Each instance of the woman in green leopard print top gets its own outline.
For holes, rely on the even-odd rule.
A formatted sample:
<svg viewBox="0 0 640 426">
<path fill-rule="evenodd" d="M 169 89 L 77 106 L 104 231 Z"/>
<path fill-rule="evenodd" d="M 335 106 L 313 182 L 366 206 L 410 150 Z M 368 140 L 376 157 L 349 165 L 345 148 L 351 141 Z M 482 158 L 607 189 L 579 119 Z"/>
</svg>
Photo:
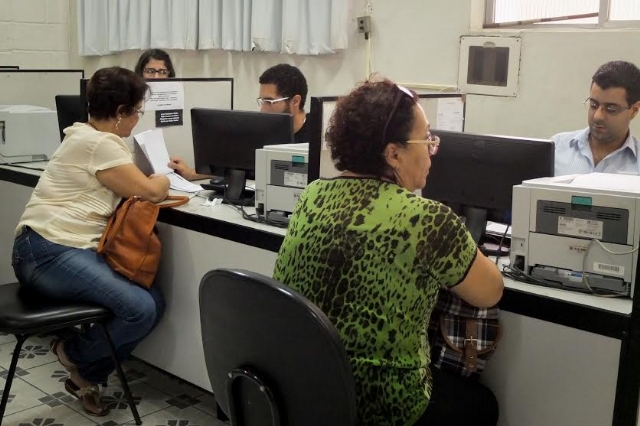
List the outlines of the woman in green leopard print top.
<svg viewBox="0 0 640 426">
<path fill-rule="evenodd" d="M 359 426 L 440 424 L 427 408 L 432 392 L 426 322 L 435 304 L 439 288 L 446 286 L 463 299 L 476 306 L 494 306 L 502 294 L 502 278 L 495 265 L 479 252 L 462 222 L 449 208 L 437 202 L 422 198 L 414 193 L 425 186 L 432 156 L 437 152 L 439 139 L 430 133 L 429 124 L 415 94 L 387 80 L 366 82 L 338 101 L 327 132 L 327 139 L 336 167 L 343 172 L 337 178 L 316 180 L 302 194 L 294 212 L 276 263 L 274 277 L 304 295 L 324 311 L 340 333 L 351 362 L 356 385 Z M 473 415 L 466 424 L 475 424 Z"/>
</svg>

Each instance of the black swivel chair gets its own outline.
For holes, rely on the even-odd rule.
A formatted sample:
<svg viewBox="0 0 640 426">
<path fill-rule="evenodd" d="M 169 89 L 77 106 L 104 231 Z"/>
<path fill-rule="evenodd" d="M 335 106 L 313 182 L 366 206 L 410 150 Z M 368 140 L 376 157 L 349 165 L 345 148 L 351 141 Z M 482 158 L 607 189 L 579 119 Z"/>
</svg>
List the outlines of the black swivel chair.
<svg viewBox="0 0 640 426">
<path fill-rule="evenodd" d="M 111 349 L 111 356 L 116 366 L 116 370 L 133 415 L 137 426 L 142 424 L 134 401 L 119 362 L 115 356 L 115 349 L 104 323 L 111 318 L 112 314 L 107 308 L 88 304 L 69 302 L 52 301 L 31 293 L 25 293 L 18 283 L 0 285 L 0 331 L 15 335 L 17 339 L 0 404 L 0 424 L 1 426 L 21 348 L 26 339 L 35 335 L 48 334 L 79 325 L 100 324 Z"/>
<path fill-rule="evenodd" d="M 350 365 L 341 338 L 324 313 L 308 300 L 286 286 L 270 278 L 250 271 L 218 269 L 207 273 L 200 283 L 200 308 L 203 343 L 208 374 L 217 403 L 230 418 L 232 426 L 290 426 L 294 425 L 317 426 L 353 426 L 356 418 L 355 387 Z"/>
</svg>

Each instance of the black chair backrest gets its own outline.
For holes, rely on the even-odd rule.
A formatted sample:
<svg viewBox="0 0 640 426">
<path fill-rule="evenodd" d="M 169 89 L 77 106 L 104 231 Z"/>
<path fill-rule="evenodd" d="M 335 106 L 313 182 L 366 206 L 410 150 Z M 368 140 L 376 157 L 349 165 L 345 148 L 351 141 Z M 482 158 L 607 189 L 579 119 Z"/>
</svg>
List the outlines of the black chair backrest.
<svg viewBox="0 0 640 426">
<path fill-rule="evenodd" d="M 356 416 L 355 387 L 349 361 L 339 334 L 324 313 L 310 301 L 286 286 L 272 279 L 256 273 L 240 270 L 217 269 L 206 274 L 200 283 L 200 308 L 203 343 L 208 374 L 217 403 L 230 417 L 234 426 L 267 425 L 283 425 L 328 426 L 354 425 Z M 269 393 L 273 395 L 280 415 L 274 414 L 268 400 Z M 264 382 L 264 393 L 255 383 Z M 230 375 L 241 378 L 230 381 Z"/>
<path fill-rule="evenodd" d="M 56 108 L 61 142 L 64 138 L 63 130 L 68 127 L 73 125 L 76 122 L 83 122 L 84 109 L 81 96 L 79 95 L 56 95 L 55 98 Z"/>
</svg>

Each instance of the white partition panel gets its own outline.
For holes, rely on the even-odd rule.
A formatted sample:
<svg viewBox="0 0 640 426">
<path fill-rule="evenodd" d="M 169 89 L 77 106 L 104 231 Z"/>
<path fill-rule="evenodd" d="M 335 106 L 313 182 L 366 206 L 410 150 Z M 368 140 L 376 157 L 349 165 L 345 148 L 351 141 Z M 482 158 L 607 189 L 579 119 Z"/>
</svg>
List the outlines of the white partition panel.
<svg viewBox="0 0 640 426">
<path fill-rule="evenodd" d="M 84 76 L 84 70 L 10 70 L 0 69 L 0 105 L 31 105 L 43 107 L 55 110 L 55 95 L 80 95 L 80 90 L 81 81 Z"/>
</svg>

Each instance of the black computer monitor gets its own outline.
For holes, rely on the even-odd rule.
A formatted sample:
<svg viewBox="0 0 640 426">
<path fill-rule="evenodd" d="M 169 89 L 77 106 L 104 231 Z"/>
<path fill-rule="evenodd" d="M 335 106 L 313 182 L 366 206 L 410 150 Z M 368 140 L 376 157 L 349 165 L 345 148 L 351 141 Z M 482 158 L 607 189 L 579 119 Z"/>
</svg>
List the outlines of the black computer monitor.
<svg viewBox="0 0 640 426">
<path fill-rule="evenodd" d="M 281 114 L 246 111 L 193 108 L 191 112 L 191 116 L 195 166 L 197 172 L 203 174 L 211 174 L 225 178 L 222 183 L 225 193 L 225 198 L 231 201 L 246 202 L 246 198 L 254 196 L 244 192 L 247 178 L 254 178 L 255 168 L 255 150 L 267 145 L 294 143 L 293 118 L 290 114 Z"/>
<path fill-rule="evenodd" d="M 57 114 L 60 134 L 61 142 L 64 138 L 63 130 L 68 127 L 73 125 L 76 122 L 84 122 L 84 107 L 80 95 L 55 95 L 55 101 Z"/>
<path fill-rule="evenodd" d="M 527 179 L 554 176 L 554 145 L 550 140 L 482 135 L 458 132 L 432 130 L 441 140 L 437 155 L 433 158 L 426 185 L 422 192 L 424 197 L 438 201 L 449 206 L 459 215 L 465 218 L 465 222 L 475 241 L 479 242 L 485 231 L 487 219 L 510 224 L 511 216 L 513 186 L 520 184 Z"/>
</svg>

